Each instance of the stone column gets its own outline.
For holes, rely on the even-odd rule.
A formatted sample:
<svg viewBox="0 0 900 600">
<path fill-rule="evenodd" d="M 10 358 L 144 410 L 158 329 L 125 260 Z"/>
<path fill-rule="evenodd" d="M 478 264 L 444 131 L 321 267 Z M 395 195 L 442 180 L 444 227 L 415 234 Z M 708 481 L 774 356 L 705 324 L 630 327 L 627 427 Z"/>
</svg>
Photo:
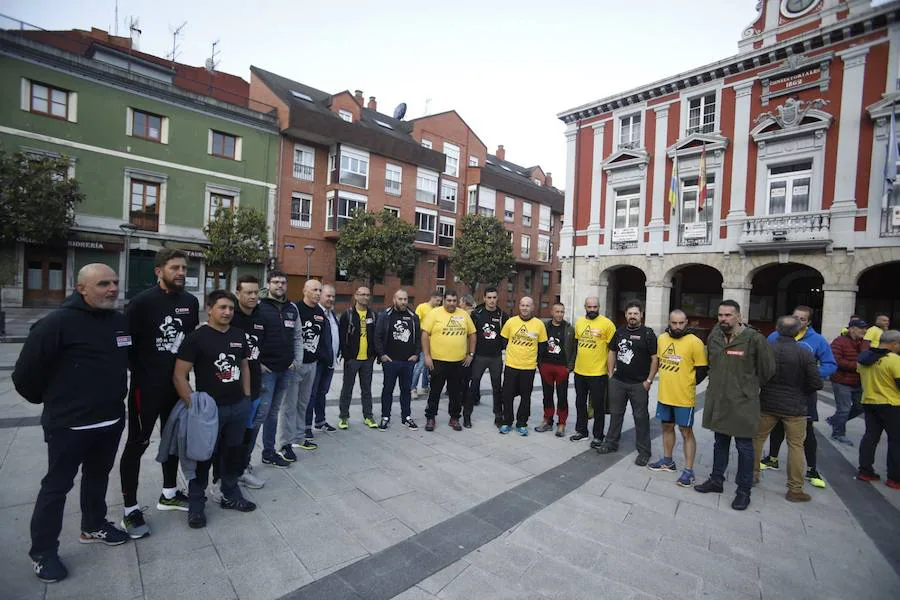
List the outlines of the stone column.
<svg viewBox="0 0 900 600">
<path fill-rule="evenodd" d="M 567 127 L 565 134 L 567 151 L 566 184 L 564 203 L 563 223 L 560 232 L 560 240 L 559 257 L 565 257 L 574 256 L 574 209 L 575 175 L 577 156 L 577 137 L 578 127 L 576 123 L 570 123 Z"/>
<path fill-rule="evenodd" d="M 654 108 L 656 119 L 656 131 L 653 152 L 653 181 L 651 213 L 651 219 L 647 227 L 650 234 L 650 251 L 655 252 L 663 247 L 663 233 L 665 226 L 664 218 L 668 185 L 665 176 L 669 104 Z"/>
<path fill-rule="evenodd" d="M 651 328 L 658 334 L 664 330 L 666 326 L 669 312 L 671 289 L 672 285 L 671 282 L 656 281 L 648 281 L 646 284 L 646 302 L 644 320 L 646 326 Z"/>
<path fill-rule="evenodd" d="M 603 187 L 602 181 L 603 179 L 602 162 L 604 158 L 604 140 L 606 121 L 592 124 L 593 132 L 593 156 L 591 176 L 592 182 L 590 206 L 590 219 L 587 231 L 587 256 L 598 256 L 600 252 L 600 237 L 602 229 L 600 221 Z"/>
<path fill-rule="evenodd" d="M 822 287 L 824 293 L 822 315 L 822 335 L 829 341 L 838 336 L 842 328 L 848 324 L 849 318 L 855 311 L 856 297 L 858 286 L 850 284 L 827 284 Z"/>
<path fill-rule="evenodd" d="M 753 81 L 735 85 L 735 123 L 732 156 L 732 174 L 729 204 L 729 211 L 726 217 L 727 235 L 725 245 L 726 251 L 737 251 L 740 234 L 747 216 L 745 207 L 747 188 L 747 165 L 749 153 L 749 140 L 751 105 L 751 94 L 753 86 Z"/>
<path fill-rule="evenodd" d="M 750 299 L 750 295 L 752 287 L 750 284 L 745 284 L 742 282 L 726 282 L 722 283 L 723 291 L 723 300 L 735 300 L 740 306 L 743 319 L 746 323 L 749 319 Z"/>
</svg>

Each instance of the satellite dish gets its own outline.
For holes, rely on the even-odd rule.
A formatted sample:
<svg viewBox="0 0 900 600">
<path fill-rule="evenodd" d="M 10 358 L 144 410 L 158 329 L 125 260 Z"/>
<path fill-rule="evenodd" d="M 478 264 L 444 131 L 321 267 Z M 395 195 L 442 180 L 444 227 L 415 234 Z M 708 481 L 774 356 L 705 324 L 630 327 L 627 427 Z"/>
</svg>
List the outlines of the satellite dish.
<svg viewBox="0 0 900 600">
<path fill-rule="evenodd" d="M 407 107 L 406 103 L 400 103 L 395 109 L 393 113 L 393 118 L 398 120 L 402 120 L 406 113 Z"/>
</svg>

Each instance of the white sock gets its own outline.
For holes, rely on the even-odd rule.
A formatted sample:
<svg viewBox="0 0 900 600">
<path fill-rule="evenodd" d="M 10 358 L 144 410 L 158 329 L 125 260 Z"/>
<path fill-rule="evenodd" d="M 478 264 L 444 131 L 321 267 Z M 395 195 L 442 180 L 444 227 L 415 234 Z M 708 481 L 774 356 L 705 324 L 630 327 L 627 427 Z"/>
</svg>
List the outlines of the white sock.
<svg viewBox="0 0 900 600">
<path fill-rule="evenodd" d="M 139 510 L 139 505 L 133 505 L 135 506 L 125 507 L 124 510 L 124 515 L 127 516 L 133 512 Z"/>
<path fill-rule="evenodd" d="M 175 498 L 178 488 L 162 488 L 162 495 L 167 499 L 171 499 Z"/>
</svg>

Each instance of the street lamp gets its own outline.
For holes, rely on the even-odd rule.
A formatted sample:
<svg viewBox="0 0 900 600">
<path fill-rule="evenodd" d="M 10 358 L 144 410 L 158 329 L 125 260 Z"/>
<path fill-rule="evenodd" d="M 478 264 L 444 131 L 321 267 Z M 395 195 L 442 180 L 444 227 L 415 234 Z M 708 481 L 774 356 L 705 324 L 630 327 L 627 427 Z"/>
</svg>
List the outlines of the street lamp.
<svg viewBox="0 0 900 600">
<path fill-rule="evenodd" d="M 313 245 L 309 244 L 304 247 L 304 251 L 307 257 L 307 265 L 306 280 L 309 281 L 311 272 L 311 258 L 312 254 L 317 250 Z"/>
<path fill-rule="evenodd" d="M 125 236 L 125 258 L 122 281 L 123 299 L 127 299 L 127 294 L 129 282 L 129 270 L 131 243 L 131 238 L 132 236 L 138 228 L 134 225 L 130 223 L 124 223 L 118 226 L 123 232 Z"/>
<path fill-rule="evenodd" d="M 429 265 L 429 289 L 426 293 L 431 294 L 434 290 L 434 279 L 436 276 L 436 267 L 437 261 L 434 259 L 428 259 L 427 262 Z"/>
</svg>

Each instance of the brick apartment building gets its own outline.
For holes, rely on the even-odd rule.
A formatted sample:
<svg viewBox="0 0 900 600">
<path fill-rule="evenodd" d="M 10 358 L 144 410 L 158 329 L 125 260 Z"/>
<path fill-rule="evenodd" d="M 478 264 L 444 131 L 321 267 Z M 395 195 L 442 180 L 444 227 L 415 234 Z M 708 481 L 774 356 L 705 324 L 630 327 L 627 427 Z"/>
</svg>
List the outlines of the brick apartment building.
<svg viewBox="0 0 900 600">
<path fill-rule="evenodd" d="M 509 306 L 521 295 L 533 295 L 547 315 L 549 305 L 559 297 L 559 279 L 556 252 L 564 198 L 540 167 L 525 168 L 506 161 L 502 145 L 494 156 L 454 110 L 404 122 L 379 112 L 375 96 L 366 101 L 362 91 L 329 94 L 256 67 L 251 67 L 250 106 L 256 101 L 276 107 L 281 132 L 278 199 L 275 217 L 274 256 L 277 266 L 289 275 L 289 297 L 299 298 L 307 276 L 336 284 L 338 306 L 348 305 L 359 282 L 348 281 L 336 266 L 335 244 L 341 228 L 355 208 L 374 212 L 387 208 L 417 226 L 415 246 L 419 254 L 415 271 L 402 277 L 388 276 L 372 290 L 374 306 L 383 306 L 397 287 L 410 289 L 411 302 L 422 302 L 434 288 L 466 290 L 455 280 L 448 259 L 460 217 L 467 211 L 495 215 L 505 223 L 511 236 L 517 261 L 515 271 L 500 288 L 501 302 Z"/>
</svg>

